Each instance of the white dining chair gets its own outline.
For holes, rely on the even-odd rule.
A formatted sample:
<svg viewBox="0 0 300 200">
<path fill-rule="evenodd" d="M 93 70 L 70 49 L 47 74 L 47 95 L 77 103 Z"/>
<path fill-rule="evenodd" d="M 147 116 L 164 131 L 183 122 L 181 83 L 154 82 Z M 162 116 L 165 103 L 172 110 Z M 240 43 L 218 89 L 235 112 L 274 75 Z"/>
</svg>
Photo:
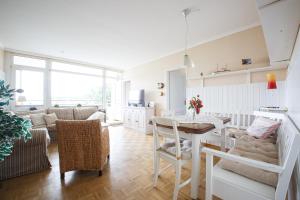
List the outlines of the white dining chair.
<svg viewBox="0 0 300 200">
<path fill-rule="evenodd" d="M 187 140 L 180 140 L 178 131 L 177 127 L 179 123 L 175 120 L 170 119 L 161 117 L 157 117 L 153 119 L 154 149 L 154 187 L 156 187 L 158 179 L 159 174 L 168 168 L 173 165 L 175 168 L 176 175 L 175 178 L 175 185 L 173 195 L 173 200 L 176 200 L 180 189 L 190 183 L 191 178 L 188 179 L 181 183 L 181 175 L 182 165 L 186 164 L 192 158 L 191 147 L 191 141 Z M 171 164 L 160 171 L 160 159 L 163 159 L 167 161 Z M 169 139 L 167 143 L 161 143 L 161 141 L 167 141 L 164 139 Z M 166 128 L 166 126 L 171 127 L 173 128 Z M 169 142 L 171 138 L 172 142 Z"/>
<path fill-rule="evenodd" d="M 172 117 L 172 119 L 175 115 L 175 111 L 173 110 L 164 110 L 163 112 L 162 110 L 161 116 L 164 117 Z"/>
</svg>

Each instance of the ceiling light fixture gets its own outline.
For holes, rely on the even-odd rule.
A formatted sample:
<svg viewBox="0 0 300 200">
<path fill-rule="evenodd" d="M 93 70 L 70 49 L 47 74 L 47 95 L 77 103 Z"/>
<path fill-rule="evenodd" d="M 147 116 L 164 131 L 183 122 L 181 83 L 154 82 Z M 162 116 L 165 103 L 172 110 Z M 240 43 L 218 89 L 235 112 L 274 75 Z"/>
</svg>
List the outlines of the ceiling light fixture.
<svg viewBox="0 0 300 200">
<path fill-rule="evenodd" d="M 193 62 L 187 53 L 188 43 L 188 34 L 189 30 L 188 21 L 187 19 L 188 15 L 193 11 L 189 8 L 187 8 L 183 10 L 182 13 L 185 19 L 186 28 L 185 35 L 185 49 L 184 60 L 183 62 L 185 67 L 190 68 L 190 67 L 194 67 L 194 63 Z"/>
</svg>

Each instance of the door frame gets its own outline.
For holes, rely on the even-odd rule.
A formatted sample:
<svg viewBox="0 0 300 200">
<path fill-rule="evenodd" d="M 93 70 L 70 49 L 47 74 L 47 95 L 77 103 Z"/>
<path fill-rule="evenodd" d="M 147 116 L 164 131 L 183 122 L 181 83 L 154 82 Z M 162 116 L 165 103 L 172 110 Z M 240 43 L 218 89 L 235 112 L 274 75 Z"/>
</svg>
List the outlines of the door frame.
<svg viewBox="0 0 300 200">
<path fill-rule="evenodd" d="M 185 69 L 185 66 L 177 66 L 179 67 L 175 67 L 166 69 L 164 75 L 165 73 L 165 79 L 164 77 L 165 81 L 164 80 L 165 84 L 165 97 L 166 95 L 165 101 L 166 109 L 170 110 L 170 83 L 169 84 L 170 72 L 173 71 L 179 70 L 181 69 Z M 187 73 L 186 75 L 186 82 L 187 80 Z"/>
</svg>

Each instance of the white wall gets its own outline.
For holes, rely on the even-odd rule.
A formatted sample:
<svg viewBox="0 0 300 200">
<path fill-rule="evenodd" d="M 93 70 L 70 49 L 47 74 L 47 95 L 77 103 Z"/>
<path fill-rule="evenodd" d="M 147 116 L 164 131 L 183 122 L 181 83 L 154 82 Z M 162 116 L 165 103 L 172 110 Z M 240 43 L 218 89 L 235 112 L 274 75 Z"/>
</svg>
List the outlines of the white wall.
<svg viewBox="0 0 300 200">
<path fill-rule="evenodd" d="M 4 79 L 4 50 L 2 45 L 0 42 L 0 79 Z"/>
<path fill-rule="evenodd" d="M 286 104 L 288 108 L 288 113 L 299 128 L 300 128 L 300 101 L 299 103 L 300 95 L 300 35 L 298 32 L 298 37 L 295 45 L 291 61 L 288 70 L 286 92 Z M 298 166 L 296 166 L 296 170 L 295 171 L 299 173 L 295 176 L 297 176 L 298 186 L 298 190 L 297 192 L 298 196 L 298 200 L 300 199 L 300 158 L 299 156 L 298 162 Z"/>
<path fill-rule="evenodd" d="M 232 85 L 220 86 L 198 87 L 191 87 L 187 89 L 187 98 L 189 99 L 193 96 L 200 95 L 200 99 L 202 100 L 204 105 L 203 112 L 231 113 L 236 113 L 238 112 L 251 114 L 253 111 L 257 110 L 262 106 L 279 106 L 283 107 L 285 104 L 284 100 L 285 92 L 285 81 L 277 81 L 277 90 L 267 90 L 267 82 L 246 84 Z"/>
</svg>

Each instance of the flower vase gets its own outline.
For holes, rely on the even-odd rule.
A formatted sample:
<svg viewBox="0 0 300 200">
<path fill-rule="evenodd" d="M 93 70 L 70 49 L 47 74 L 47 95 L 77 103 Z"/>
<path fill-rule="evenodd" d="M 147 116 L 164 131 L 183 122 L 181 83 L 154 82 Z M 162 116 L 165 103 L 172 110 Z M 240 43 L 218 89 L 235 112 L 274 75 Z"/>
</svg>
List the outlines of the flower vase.
<svg viewBox="0 0 300 200">
<path fill-rule="evenodd" d="M 196 111 L 194 109 L 192 115 L 192 120 L 194 121 L 196 117 Z"/>
</svg>

